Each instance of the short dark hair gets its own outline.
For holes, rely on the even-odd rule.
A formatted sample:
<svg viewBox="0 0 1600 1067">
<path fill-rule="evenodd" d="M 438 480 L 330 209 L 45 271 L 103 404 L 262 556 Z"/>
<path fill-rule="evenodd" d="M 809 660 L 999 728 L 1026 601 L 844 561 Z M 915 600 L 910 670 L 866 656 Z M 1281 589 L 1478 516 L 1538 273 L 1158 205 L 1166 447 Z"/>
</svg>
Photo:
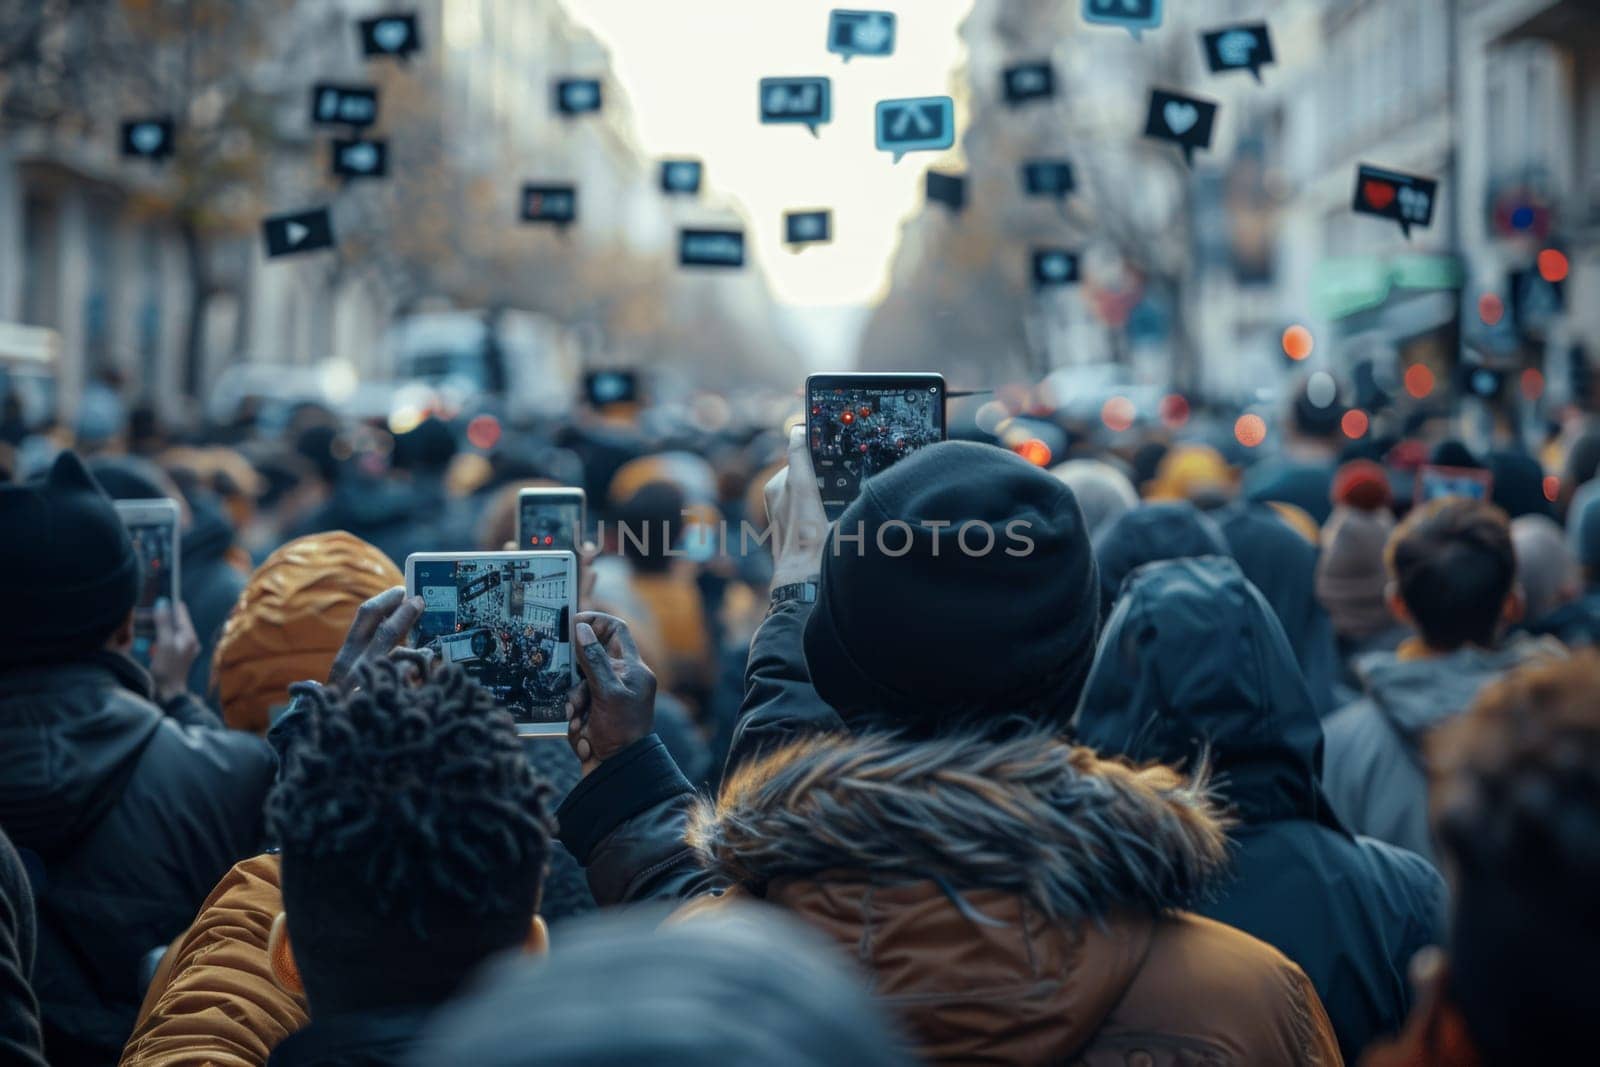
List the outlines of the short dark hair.
<svg viewBox="0 0 1600 1067">
<path fill-rule="evenodd" d="M 295 691 L 308 705 L 307 735 L 299 742 L 267 804 L 267 829 L 282 851 L 282 893 L 296 963 L 313 1010 L 353 1010 L 440 1003 L 489 955 L 524 943 L 539 902 L 551 848 L 550 787 L 532 773 L 511 718 L 484 689 L 455 667 L 445 667 L 424 684 L 411 684 L 393 663 L 382 662 L 361 669 L 357 690 L 343 697 L 334 689 L 305 685 Z"/>
<path fill-rule="evenodd" d="M 1559 1060 L 1591 1031 L 1592 999 L 1579 994 L 1600 950 L 1600 925 L 1593 908 L 1600 891 L 1600 717 L 1600 655 L 1588 650 L 1567 660 L 1525 667 L 1486 687 L 1467 712 L 1442 725 L 1427 738 L 1433 824 L 1453 885 L 1454 909 L 1449 941 L 1449 992 L 1485 1064 Z"/>
<path fill-rule="evenodd" d="M 1434 649 L 1447 652 L 1469 644 L 1492 646 L 1505 601 L 1517 576 L 1509 522 L 1503 512 L 1489 504 L 1464 498 L 1442 498 L 1413 510 L 1392 534 L 1386 548 L 1387 569 L 1425 642 Z"/>
</svg>

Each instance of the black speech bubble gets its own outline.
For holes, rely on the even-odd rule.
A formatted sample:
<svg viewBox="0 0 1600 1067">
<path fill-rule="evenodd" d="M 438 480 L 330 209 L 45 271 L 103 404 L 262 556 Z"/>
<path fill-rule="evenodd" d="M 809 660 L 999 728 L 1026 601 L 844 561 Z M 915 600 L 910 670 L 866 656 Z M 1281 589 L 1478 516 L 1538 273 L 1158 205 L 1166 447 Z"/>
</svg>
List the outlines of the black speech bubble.
<svg viewBox="0 0 1600 1067">
<path fill-rule="evenodd" d="M 1352 208 L 1356 212 L 1396 221 L 1408 239 L 1412 225 L 1430 227 L 1437 198 L 1437 180 L 1408 174 L 1362 163 L 1358 167 Z"/>
<path fill-rule="evenodd" d="M 1081 279 L 1079 254 L 1071 250 L 1059 248 L 1036 248 L 1031 251 L 1032 277 L 1035 288 L 1042 288 L 1077 284 Z"/>
<path fill-rule="evenodd" d="M 325 206 L 304 211 L 270 216 L 263 219 L 262 226 L 267 255 L 273 258 L 333 247 L 335 241 L 330 212 Z"/>
<path fill-rule="evenodd" d="M 577 187 L 570 183 L 523 183 L 519 203 L 519 217 L 523 222 L 564 227 L 576 221 L 578 209 Z"/>
<path fill-rule="evenodd" d="M 793 246 L 803 246 L 811 244 L 830 242 L 832 237 L 831 224 L 831 210 L 820 209 L 784 212 L 784 226 L 785 242 Z"/>
<path fill-rule="evenodd" d="M 1177 144 L 1182 148 L 1186 163 L 1191 166 L 1193 151 L 1197 148 L 1210 148 L 1217 106 L 1216 102 L 1159 89 L 1152 89 L 1144 136 Z"/>
<path fill-rule="evenodd" d="M 388 141 L 351 138 L 331 140 L 331 171 L 334 176 L 346 181 L 370 178 L 382 178 L 388 175 Z"/>
<path fill-rule="evenodd" d="M 925 199 L 931 203 L 942 203 L 954 213 L 959 213 L 964 209 L 966 198 L 966 176 L 959 174 L 929 170 L 925 174 Z"/>
<path fill-rule="evenodd" d="M 806 126 L 814 136 L 820 136 L 818 127 L 832 121 L 831 79 L 823 76 L 805 76 L 801 77 L 771 77 L 759 79 L 758 88 L 758 116 L 761 124 L 789 124 Z"/>
<path fill-rule="evenodd" d="M 703 163 L 698 159 L 666 159 L 661 162 L 659 176 L 659 185 L 662 192 L 669 195 L 695 196 L 700 192 L 703 176 Z M 688 181 L 684 176 L 692 173 L 692 181 Z M 674 183 L 673 178 L 678 178 L 683 184 Z"/>
<path fill-rule="evenodd" d="M 1259 84 L 1262 80 L 1260 70 L 1262 66 L 1275 63 L 1275 56 L 1268 26 L 1264 22 L 1231 26 L 1202 34 L 1202 41 L 1210 71 L 1215 74 L 1247 69 Z"/>
<path fill-rule="evenodd" d="M 370 126 L 376 122 L 378 111 L 378 91 L 373 86 L 326 83 L 316 83 L 311 90 L 311 123 L 315 126 L 339 126 L 357 128 Z"/>
<path fill-rule="evenodd" d="M 1004 100 L 1009 106 L 1018 106 L 1035 100 L 1052 98 L 1055 92 L 1054 72 L 1049 60 L 1016 64 L 1005 68 L 1002 75 L 1002 85 Z"/>
<path fill-rule="evenodd" d="M 744 232 L 738 229 L 713 229 L 685 228 L 680 230 L 679 241 L 679 264 L 686 267 L 734 268 L 743 267 L 745 254 Z"/>
<path fill-rule="evenodd" d="M 1064 198 L 1076 189 L 1075 174 L 1070 161 L 1058 159 L 1031 159 L 1024 161 L 1021 167 L 1022 186 L 1026 195 L 1036 197 Z"/>
<path fill-rule="evenodd" d="M 367 58 L 393 57 L 404 60 L 409 55 L 420 51 L 421 45 L 417 16 L 413 13 L 392 13 L 358 20 L 357 24 L 363 56 Z"/>
<path fill-rule="evenodd" d="M 121 125 L 121 154 L 126 157 L 158 161 L 171 157 L 175 152 L 175 121 L 169 116 L 154 116 L 123 121 Z"/>
<path fill-rule="evenodd" d="M 894 49 L 896 18 L 893 12 L 870 10 L 853 10 L 837 9 L 830 12 L 827 47 L 830 52 L 841 55 L 846 63 L 853 56 L 881 57 L 891 55 Z M 876 40 L 863 40 L 870 36 L 878 36 Z"/>
<path fill-rule="evenodd" d="M 603 107 L 603 86 L 598 78 L 562 78 L 555 81 L 553 87 L 553 103 L 556 112 L 564 116 L 598 113 Z"/>
</svg>

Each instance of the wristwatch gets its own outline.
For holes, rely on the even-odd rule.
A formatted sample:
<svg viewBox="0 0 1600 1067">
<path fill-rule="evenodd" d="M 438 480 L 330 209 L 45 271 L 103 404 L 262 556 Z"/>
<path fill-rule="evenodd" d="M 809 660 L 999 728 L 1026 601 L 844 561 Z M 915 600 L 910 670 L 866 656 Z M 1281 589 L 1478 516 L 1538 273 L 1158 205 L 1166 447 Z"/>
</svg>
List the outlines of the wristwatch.
<svg viewBox="0 0 1600 1067">
<path fill-rule="evenodd" d="M 770 601 L 772 606 L 791 601 L 796 601 L 809 604 L 815 603 L 818 597 L 819 583 L 814 579 L 775 587 L 771 590 Z"/>
</svg>

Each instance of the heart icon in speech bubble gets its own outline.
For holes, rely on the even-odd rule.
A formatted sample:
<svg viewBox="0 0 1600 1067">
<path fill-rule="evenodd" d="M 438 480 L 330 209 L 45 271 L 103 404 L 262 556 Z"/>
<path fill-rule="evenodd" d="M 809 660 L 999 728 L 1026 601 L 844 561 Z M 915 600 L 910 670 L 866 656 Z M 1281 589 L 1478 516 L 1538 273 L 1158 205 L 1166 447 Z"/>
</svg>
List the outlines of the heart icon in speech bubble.
<svg viewBox="0 0 1600 1067">
<path fill-rule="evenodd" d="M 1177 101 L 1170 101 L 1163 107 L 1163 118 L 1169 129 L 1175 134 L 1181 135 L 1194 127 L 1199 120 L 1199 111 L 1194 105 Z"/>
<path fill-rule="evenodd" d="M 395 52 L 404 44 L 408 36 L 408 28 L 404 21 L 396 19 L 380 21 L 373 27 L 372 34 L 374 42 L 384 50 L 390 52 Z"/>
<path fill-rule="evenodd" d="M 1378 210 L 1384 210 L 1395 200 L 1396 190 L 1394 186 L 1388 183 L 1368 179 L 1362 186 L 1363 197 L 1369 205 Z"/>
</svg>

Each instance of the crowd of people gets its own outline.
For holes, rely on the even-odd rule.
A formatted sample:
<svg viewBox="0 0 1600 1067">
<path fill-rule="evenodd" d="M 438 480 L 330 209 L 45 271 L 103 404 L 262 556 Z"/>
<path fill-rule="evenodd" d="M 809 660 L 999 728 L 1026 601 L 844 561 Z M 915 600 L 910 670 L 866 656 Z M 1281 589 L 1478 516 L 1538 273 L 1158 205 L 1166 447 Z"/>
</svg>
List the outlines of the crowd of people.
<svg viewBox="0 0 1600 1067">
<path fill-rule="evenodd" d="M 861 1064 L 1357 1064 L 1440 1067 L 1583 1061 L 1600 921 L 1600 546 L 1600 432 L 1576 417 L 1535 457 L 1510 443 L 1474 451 L 1439 412 L 1419 412 L 1354 443 L 1302 391 L 1285 415 L 1283 448 L 1252 463 L 1203 433 L 1143 427 L 1117 437 L 1057 417 L 1066 447 L 1046 470 L 969 427 L 874 474 L 834 524 L 826 518 L 804 430 L 615 409 L 468 436 L 461 419 L 430 418 L 401 433 L 309 403 L 179 437 L 147 418 L 95 439 L 18 431 L 0 448 L 0 519 L 11 592 L 0 630 L 0 1062 L 23 1064 Z M 498 550 L 516 543 L 517 491 L 528 486 L 581 486 L 591 509 L 572 635 L 580 676 L 566 697 L 567 737 L 527 737 L 472 677 L 409 644 L 423 605 L 402 584 L 408 552 Z M 182 568 L 177 599 L 157 602 L 148 656 L 133 650 L 139 561 L 112 499 L 177 500 Z M 1424 492 L 1431 467 L 1484 471 L 1482 497 Z"/>
</svg>

